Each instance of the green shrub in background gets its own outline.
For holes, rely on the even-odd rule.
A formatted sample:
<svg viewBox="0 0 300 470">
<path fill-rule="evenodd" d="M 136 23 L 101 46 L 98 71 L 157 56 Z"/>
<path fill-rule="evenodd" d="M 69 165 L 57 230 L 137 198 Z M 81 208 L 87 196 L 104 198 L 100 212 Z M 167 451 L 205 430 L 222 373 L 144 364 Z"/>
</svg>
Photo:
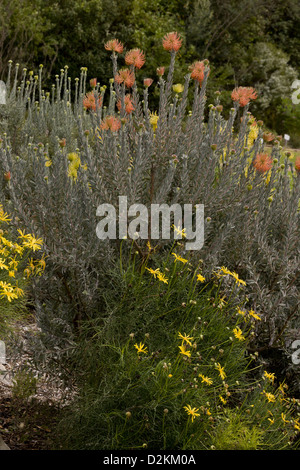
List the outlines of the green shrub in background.
<svg viewBox="0 0 300 470">
<path fill-rule="evenodd" d="M 283 123 L 284 127 L 283 130 L 288 134 L 293 134 L 293 142 L 295 147 L 298 148 L 300 147 L 300 133 L 298 124 L 300 116 L 300 108 L 299 104 L 294 104 L 288 99 L 284 99 L 279 109 L 283 118 Z"/>
<path fill-rule="evenodd" d="M 87 66 L 91 76 L 97 76 L 107 83 L 109 79 L 109 58 L 102 47 L 108 40 L 116 36 L 131 48 L 141 48 L 152 52 L 145 65 L 143 77 L 138 78 L 140 85 L 144 77 L 154 76 L 157 65 L 168 65 L 168 55 L 159 47 L 166 31 L 178 30 L 184 39 L 184 48 L 177 62 L 176 81 L 182 81 L 188 64 L 201 57 L 206 57 L 213 63 L 208 94 L 210 101 L 215 90 L 224 90 L 224 103 L 229 106 L 231 89 L 235 86 L 246 86 L 250 83 L 258 89 L 262 99 L 254 109 L 258 119 L 262 119 L 274 132 L 284 134 L 287 123 L 283 121 L 279 108 L 287 97 L 291 103 L 292 76 L 299 76 L 300 15 L 299 2 L 295 0 L 240 0 L 225 0 L 221 3 L 216 0 L 122 0 L 83 0 L 2 0 L 0 8 L 2 33 L 0 41 L 2 60 L 0 67 L 0 78 L 6 80 L 9 59 L 20 62 L 20 68 L 37 70 L 40 63 L 44 63 L 44 84 L 51 86 L 52 76 L 68 65 L 70 76 L 75 79 L 81 66 Z M 297 127 L 287 131 L 291 136 L 292 146 L 297 146 Z M 152 94 L 151 99 L 157 104 L 158 94 Z"/>
</svg>

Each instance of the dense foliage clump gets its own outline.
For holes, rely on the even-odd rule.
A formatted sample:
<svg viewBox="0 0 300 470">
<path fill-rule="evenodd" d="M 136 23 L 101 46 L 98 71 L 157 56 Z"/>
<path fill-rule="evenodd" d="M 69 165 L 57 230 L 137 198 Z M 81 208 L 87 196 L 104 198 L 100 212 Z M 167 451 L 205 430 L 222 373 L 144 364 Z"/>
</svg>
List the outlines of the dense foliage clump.
<svg viewBox="0 0 300 470">
<path fill-rule="evenodd" d="M 193 61 L 185 72 L 183 84 L 175 81 L 176 59 L 183 46 L 182 36 L 174 31 L 163 36 L 163 49 L 170 59 L 168 68 L 157 64 L 157 78 L 138 79 L 147 58 L 143 50 L 137 48 L 126 50 L 121 41 L 113 38 L 104 44 L 112 60 L 112 76 L 105 85 L 87 77 L 87 69 L 82 67 L 79 79 L 72 81 L 66 65 L 49 91 L 43 88 L 43 66 L 36 75 L 25 69 L 19 83 L 18 66 L 8 65 L 7 102 L 1 109 L 0 170 L 4 176 L 0 186 L 3 207 L 11 216 L 11 229 L 23 228 L 38 237 L 46 262 L 43 274 L 32 283 L 31 296 L 40 333 L 31 338 L 32 362 L 43 372 L 56 375 L 80 391 L 76 411 L 61 425 L 66 429 L 73 425 L 74 441 L 65 443 L 73 449 L 83 439 L 83 448 L 116 448 L 148 446 L 152 448 L 285 448 L 293 442 L 299 423 L 286 397 L 285 378 L 289 377 L 289 387 L 297 394 L 297 370 L 290 358 L 291 339 L 299 327 L 299 209 L 300 183 L 298 158 L 282 150 L 281 136 L 273 135 L 248 109 L 261 98 L 253 87 L 235 87 L 231 93 L 231 108 L 227 109 L 218 90 L 208 105 L 208 93 L 212 66 L 207 59 Z M 183 227 L 174 227 L 171 238 L 154 240 L 127 236 L 114 240 L 99 240 L 96 231 L 98 206 L 105 203 L 118 207 L 120 196 L 127 196 L 128 205 L 141 203 L 150 210 L 152 204 L 204 204 L 204 245 L 200 250 L 186 251 Z M 264 363 L 266 375 L 251 370 L 255 360 L 254 370 Z M 158 95 L 158 104 L 151 100 L 152 93 Z M 181 233 L 180 243 L 173 234 L 177 230 Z"/>
</svg>

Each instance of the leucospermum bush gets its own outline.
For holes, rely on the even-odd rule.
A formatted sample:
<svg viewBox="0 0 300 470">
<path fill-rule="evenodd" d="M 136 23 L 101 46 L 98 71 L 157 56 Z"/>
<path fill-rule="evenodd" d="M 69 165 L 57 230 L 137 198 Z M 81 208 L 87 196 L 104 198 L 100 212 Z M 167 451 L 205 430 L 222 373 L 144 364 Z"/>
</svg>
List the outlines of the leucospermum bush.
<svg viewBox="0 0 300 470">
<path fill-rule="evenodd" d="M 0 336 L 3 340 L 11 330 L 12 324 L 21 318 L 26 314 L 26 299 L 28 302 L 27 289 L 29 280 L 33 277 L 39 276 L 43 273 L 45 266 L 45 261 L 43 256 L 39 258 L 35 256 L 37 251 L 40 251 L 42 244 L 42 239 L 36 239 L 33 235 L 18 229 L 17 234 L 11 232 L 9 225 L 11 220 L 0 204 L 0 305 Z"/>
<path fill-rule="evenodd" d="M 154 261 L 147 260 L 141 272 L 135 264 L 135 254 L 133 262 L 121 262 L 116 296 L 108 295 L 105 315 L 90 330 L 94 332 L 84 343 L 85 356 L 82 360 L 82 373 L 79 397 L 59 425 L 60 446 L 69 449 L 102 449 L 195 450 L 225 449 L 230 450 L 289 449 L 296 445 L 300 426 L 297 401 L 288 401 L 286 384 L 280 382 L 273 372 L 260 367 L 256 355 L 247 355 L 247 345 L 260 317 L 253 311 L 241 310 L 239 303 L 239 293 L 244 290 L 243 280 L 225 267 L 216 271 L 213 281 L 206 281 L 200 265 L 195 271 L 187 257 L 183 256 L 179 246 L 174 246 L 165 258 L 156 257 Z M 225 293 L 224 278 L 229 274 L 235 286 L 228 297 Z"/>
<path fill-rule="evenodd" d="M 207 103 L 206 90 L 209 85 L 209 62 L 204 59 L 193 63 L 181 83 L 173 83 L 176 56 L 182 45 L 178 33 L 167 33 L 162 45 L 170 55 L 170 65 L 158 64 L 157 77 L 142 77 L 142 68 L 147 55 L 141 50 L 127 51 L 116 38 L 104 45 L 112 59 L 112 79 L 105 85 L 94 78 L 88 81 L 86 68 L 82 67 L 80 77 L 72 84 L 66 67 L 59 72 L 50 91 L 43 90 L 43 66 L 35 73 L 25 69 L 20 73 L 16 64 L 14 77 L 11 63 L 7 80 L 8 104 L 1 111 L 1 172 L 10 175 L 10 186 L 5 180 L 1 182 L 3 204 L 17 215 L 26 229 L 44 238 L 44 252 L 48 259 L 44 282 L 34 287 L 37 319 L 44 332 L 41 351 L 52 351 L 57 364 L 58 355 L 68 361 L 74 344 L 82 333 L 86 321 L 101 316 L 106 304 L 107 285 L 113 282 L 108 272 L 119 257 L 119 241 L 98 241 L 95 231 L 98 220 L 95 212 L 100 203 L 109 203 L 117 207 L 119 195 L 127 195 L 128 204 L 141 203 L 148 207 L 153 203 L 205 204 L 205 246 L 198 252 L 193 253 L 192 262 L 204 261 L 204 277 L 210 278 L 217 267 L 225 266 L 245 280 L 248 295 L 246 308 L 257 312 L 263 321 L 257 323 L 251 345 L 253 352 L 258 348 L 270 356 L 277 350 L 286 358 L 285 337 L 287 330 L 294 331 L 298 328 L 299 282 L 299 204 L 300 188 L 299 167 L 283 151 L 280 136 L 273 136 L 249 112 L 252 100 L 260 98 L 252 87 L 239 87 L 232 92 L 233 107 L 229 110 L 222 109 L 222 93 L 217 92 L 213 103 Z M 142 264 L 147 251 L 146 241 L 136 240 L 136 246 Z M 159 102 L 156 110 L 152 104 L 151 94 L 159 89 Z M 160 241 L 158 249 L 162 253 L 166 246 Z"/>
</svg>

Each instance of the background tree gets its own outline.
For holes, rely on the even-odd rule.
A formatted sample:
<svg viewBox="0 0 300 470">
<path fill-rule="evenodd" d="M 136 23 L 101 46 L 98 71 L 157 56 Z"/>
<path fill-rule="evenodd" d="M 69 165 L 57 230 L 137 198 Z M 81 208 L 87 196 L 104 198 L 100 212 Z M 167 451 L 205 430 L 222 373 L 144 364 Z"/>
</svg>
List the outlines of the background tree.
<svg viewBox="0 0 300 470">
<path fill-rule="evenodd" d="M 50 87 L 54 74 L 59 74 L 66 64 L 69 68 L 68 73 L 72 80 L 79 75 L 81 66 L 87 67 L 89 78 L 97 77 L 101 83 L 106 83 L 112 75 L 110 56 L 104 48 L 105 41 L 116 37 L 125 44 L 125 51 L 135 47 L 147 52 L 146 62 L 138 76 L 138 83 L 142 86 L 142 78 L 155 77 L 157 64 L 168 64 L 168 53 L 161 48 L 161 41 L 165 33 L 176 30 L 181 34 L 183 45 L 178 58 L 174 81 L 182 83 L 190 65 L 195 60 L 209 59 L 211 69 L 208 99 L 212 100 L 216 90 L 222 91 L 222 104 L 229 108 L 231 104 L 230 93 L 235 86 L 255 86 L 260 94 L 253 109 L 258 118 L 277 133 L 287 132 L 291 134 L 292 144 L 299 145 L 296 128 L 300 126 L 296 112 L 296 124 L 293 118 L 294 106 L 290 103 L 292 82 L 300 72 L 300 4 L 297 0 L 124 0 L 19 0 L 0 0 L 0 77 L 6 80 L 8 60 L 20 63 L 21 67 L 36 69 L 43 62 L 45 85 Z M 156 92 L 153 96 L 154 101 L 151 105 L 155 106 Z"/>
<path fill-rule="evenodd" d="M 55 61 L 58 51 L 58 39 L 55 40 L 47 35 L 50 27 L 49 19 L 42 14 L 42 0 L 0 0 L 0 75 L 2 79 L 6 78 L 8 66 L 8 61 L 12 60 L 19 63 L 21 67 L 35 64 L 40 56 L 44 59 Z"/>
</svg>

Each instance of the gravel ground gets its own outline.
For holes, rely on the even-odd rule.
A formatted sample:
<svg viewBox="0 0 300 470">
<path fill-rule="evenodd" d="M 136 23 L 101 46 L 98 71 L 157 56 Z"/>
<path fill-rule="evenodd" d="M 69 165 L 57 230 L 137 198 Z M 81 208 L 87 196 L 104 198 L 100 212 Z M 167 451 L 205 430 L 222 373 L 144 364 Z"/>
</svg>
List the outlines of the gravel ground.
<svg viewBox="0 0 300 470">
<path fill-rule="evenodd" d="M 25 385 L 19 384 L 15 380 L 19 372 L 26 364 L 28 357 L 23 355 L 17 362 L 13 362 L 6 354 L 6 364 L 0 364 L 0 451 L 1 449 L 1 437 L 10 450 L 49 450 L 53 449 L 56 438 L 55 429 L 57 423 L 65 406 L 69 403 L 68 391 L 60 384 L 49 381 L 46 377 L 38 377 L 38 374 L 32 374 L 29 383 L 25 380 Z M 28 337 L 28 334 L 34 334 L 38 330 L 35 322 L 15 325 L 17 333 L 22 339 Z"/>
</svg>

